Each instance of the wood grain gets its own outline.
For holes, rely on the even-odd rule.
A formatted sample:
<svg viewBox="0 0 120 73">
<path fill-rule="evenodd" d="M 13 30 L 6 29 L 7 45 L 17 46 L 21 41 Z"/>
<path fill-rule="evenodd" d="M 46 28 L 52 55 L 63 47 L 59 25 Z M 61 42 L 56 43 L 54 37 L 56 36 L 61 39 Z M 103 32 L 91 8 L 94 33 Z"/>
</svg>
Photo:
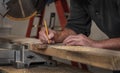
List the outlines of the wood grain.
<svg viewBox="0 0 120 73">
<path fill-rule="evenodd" d="M 107 69 L 112 70 L 120 70 L 120 52 L 118 51 L 109 50 L 97 48 L 88 47 L 78 46 L 55 46 L 55 45 L 53 46 L 49 45 L 49 47 L 47 49 L 43 50 L 34 50 L 34 47 L 32 51 L 42 54 L 56 57 L 69 60 L 78 62 L 94 66 Z"/>
</svg>

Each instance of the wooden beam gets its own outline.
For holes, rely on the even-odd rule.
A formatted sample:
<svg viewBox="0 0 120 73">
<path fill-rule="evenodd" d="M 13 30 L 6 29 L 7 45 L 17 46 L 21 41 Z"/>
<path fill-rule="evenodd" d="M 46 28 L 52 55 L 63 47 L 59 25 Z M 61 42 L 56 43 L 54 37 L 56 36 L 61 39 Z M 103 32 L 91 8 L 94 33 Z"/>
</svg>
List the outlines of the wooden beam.
<svg viewBox="0 0 120 73">
<path fill-rule="evenodd" d="M 42 49 L 41 51 L 39 44 L 41 44 L 41 43 L 38 39 L 28 38 L 20 38 L 3 37 L 1 38 L 0 36 L 0 40 L 1 39 L 11 40 L 12 42 L 26 44 L 30 44 L 27 46 L 30 46 L 29 49 L 34 52 L 41 54 L 52 56 L 57 57 L 63 59 L 74 61 L 90 65 L 98 67 L 107 69 L 112 70 L 120 70 L 120 52 L 118 51 L 104 49 L 98 48 L 87 47 L 79 46 L 67 46 L 55 44 L 56 45 L 47 45 L 49 46 L 45 49 Z"/>
<path fill-rule="evenodd" d="M 4 41 L 9 42 L 23 44 L 41 44 L 43 43 L 39 40 L 34 38 L 29 38 L 18 36 L 10 35 L 6 35 L 8 36 L 0 36 L 0 41 Z"/>
<path fill-rule="evenodd" d="M 45 43 L 44 46 L 41 41 L 37 39 L 33 38 L 28 38 L 19 36 L 11 35 L 8 35 L 4 36 L 0 36 L 0 42 L 7 42 L 16 44 L 21 45 L 25 45 L 29 47 L 29 49 L 32 48 L 36 49 L 35 48 L 39 49 L 43 49 L 47 47 Z M 41 45 L 40 46 L 40 44 L 41 44 Z M 38 48 L 39 47 L 41 48 Z"/>
<path fill-rule="evenodd" d="M 56 45 L 52 46 L 50 45 L 46 50 L 32 49 L 33 52 L 34 50 L 34 52 L 46 55 L 57 57 L 63 59 L 74 61 L 90 65 L 98 67 L 107 69 L 112 70 L 120 70 L 120 52 L 116 51 L 103 49 L 95 48 L 88 47 L 76 46 L 54 46 Z"/>
</svg>

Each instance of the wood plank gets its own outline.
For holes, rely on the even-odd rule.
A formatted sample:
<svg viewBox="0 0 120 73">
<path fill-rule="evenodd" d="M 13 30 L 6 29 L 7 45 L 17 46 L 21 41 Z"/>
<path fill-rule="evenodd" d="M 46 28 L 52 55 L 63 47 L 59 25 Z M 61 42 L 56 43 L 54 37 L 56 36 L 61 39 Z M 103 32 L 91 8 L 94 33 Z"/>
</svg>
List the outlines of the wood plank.
<svg viewBox="0 0 120 73">
<path fill-rule="evenodd" d="M 25 44 L 28 44 L 30 50 L 40 54 L 42 54 L 56 57 L 69 60 L 78 62 L 94 66 L 107 69 L 112 70 L 120 70 L 120 52 L 118 51 L 109 50 L 105 49 L 95 48 L 90 47 L 76 46 L 67 46 L 55 44 L 56 45 L 49 45 L 48 48 L 47 48 L 43 50 L 40 49 L 42 48 L 38 45 L 41 44 L 40 40 L 32 38 L 27 38 L 21 37 L 23 38 L 19 37 L 19 38 L 17 37 L 13 38 L 15 37 L 6 36 L 8 37 L 3 37 L 1 38 L 0 36 L 0 39 L 4 39 L 3 38 L 7 40 L 9 40 L 13 42 Z"/>
<path fill-rule="evenodd" d="M 42 44 L 43 43 L 39 40 L 34 38 L 29 38 L 18 36 L 10 35 L 6 35 L 8 36 L 0 36 L 0 41 L 2 41 L 14 43 L 28 45 L 33 45 L 34 43 L 34 45 L 38 44 Z"/>
<path fill-rule="evenodd" d="M 18 36 L 12 35 L 9 35 L 5 36 L 0 36 L 0 41 L 2 41 L 7 42 L 20 44 L 29 46 L 29 49 L 33 47 L 39 49 L 43 49 L 47 48 L 47 44 L 41 44 L 43 43 L 39 40 L 35 38 L 29 38 Z"/>
<path fill-rule="evenodd" d="M 116 51 L 103 49 L 97 48 L 86 47 L 80 46 L 54 46 L 56 45 L 52 46 L 50 45 L 47 49 L 43 50 L 36 49 L 32 49 L 33 52 L 34 50 L 34 52 L 46 55 L 57 57 L 63 59 L 65 59 L 78 62 L 94 66 L 107 69 L 112 70 L 120 70 L 120 52 Z"/>
</svg>

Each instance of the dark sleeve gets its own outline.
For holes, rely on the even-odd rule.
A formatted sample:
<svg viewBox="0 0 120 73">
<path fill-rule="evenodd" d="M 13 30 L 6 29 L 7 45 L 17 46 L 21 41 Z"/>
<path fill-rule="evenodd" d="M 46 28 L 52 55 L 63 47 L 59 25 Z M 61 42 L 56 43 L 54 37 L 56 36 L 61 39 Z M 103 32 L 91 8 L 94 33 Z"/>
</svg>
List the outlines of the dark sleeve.
<svg viewBox="0 0 120 73">
<path fill-rule="evenodd" d="M 120 14 L 120 0 L 117 0 L 117 4 L 118 8 L 117 6 L 118 10 L 119 16 Z"/>
<path fill-rule="evenodd" d="M 79 0 L 70 0 L 70 16 L 67 23 L 66 28 L 69 28 L 76 32 L 78 34 L 82 33 L 83 34 L 87 35 L 87 37 L 90 33 L 91 21 L 91 19 L 88 15 L 83 6 L 79 4 Z"/>
</svg>

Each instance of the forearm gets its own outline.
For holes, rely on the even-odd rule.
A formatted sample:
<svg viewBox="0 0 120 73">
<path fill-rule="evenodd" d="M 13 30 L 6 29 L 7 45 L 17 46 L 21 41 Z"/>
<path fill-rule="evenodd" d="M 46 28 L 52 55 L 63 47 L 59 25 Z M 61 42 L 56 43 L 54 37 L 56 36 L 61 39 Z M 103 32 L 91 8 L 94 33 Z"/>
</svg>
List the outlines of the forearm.
<svg viewBox="0 0 120 73">
<path fill-rule="evenodd" d="M 64 30 L 56 32 L 55 37 L 54 38 L 55 42 L 63 42 L 64 39 L 70 35 L 76 35 L 76 33 L 72 30 L 68 28 L 65 28 Z"/>
<path fill-rule="evenodd" d="M 108 49 L 119 50 L 120 50 L 120 38 L 115 38 L 111 39 L 108 39 L 100 41 L 97 41 L 94 45 L 95 47 Z"/>
</svg>

